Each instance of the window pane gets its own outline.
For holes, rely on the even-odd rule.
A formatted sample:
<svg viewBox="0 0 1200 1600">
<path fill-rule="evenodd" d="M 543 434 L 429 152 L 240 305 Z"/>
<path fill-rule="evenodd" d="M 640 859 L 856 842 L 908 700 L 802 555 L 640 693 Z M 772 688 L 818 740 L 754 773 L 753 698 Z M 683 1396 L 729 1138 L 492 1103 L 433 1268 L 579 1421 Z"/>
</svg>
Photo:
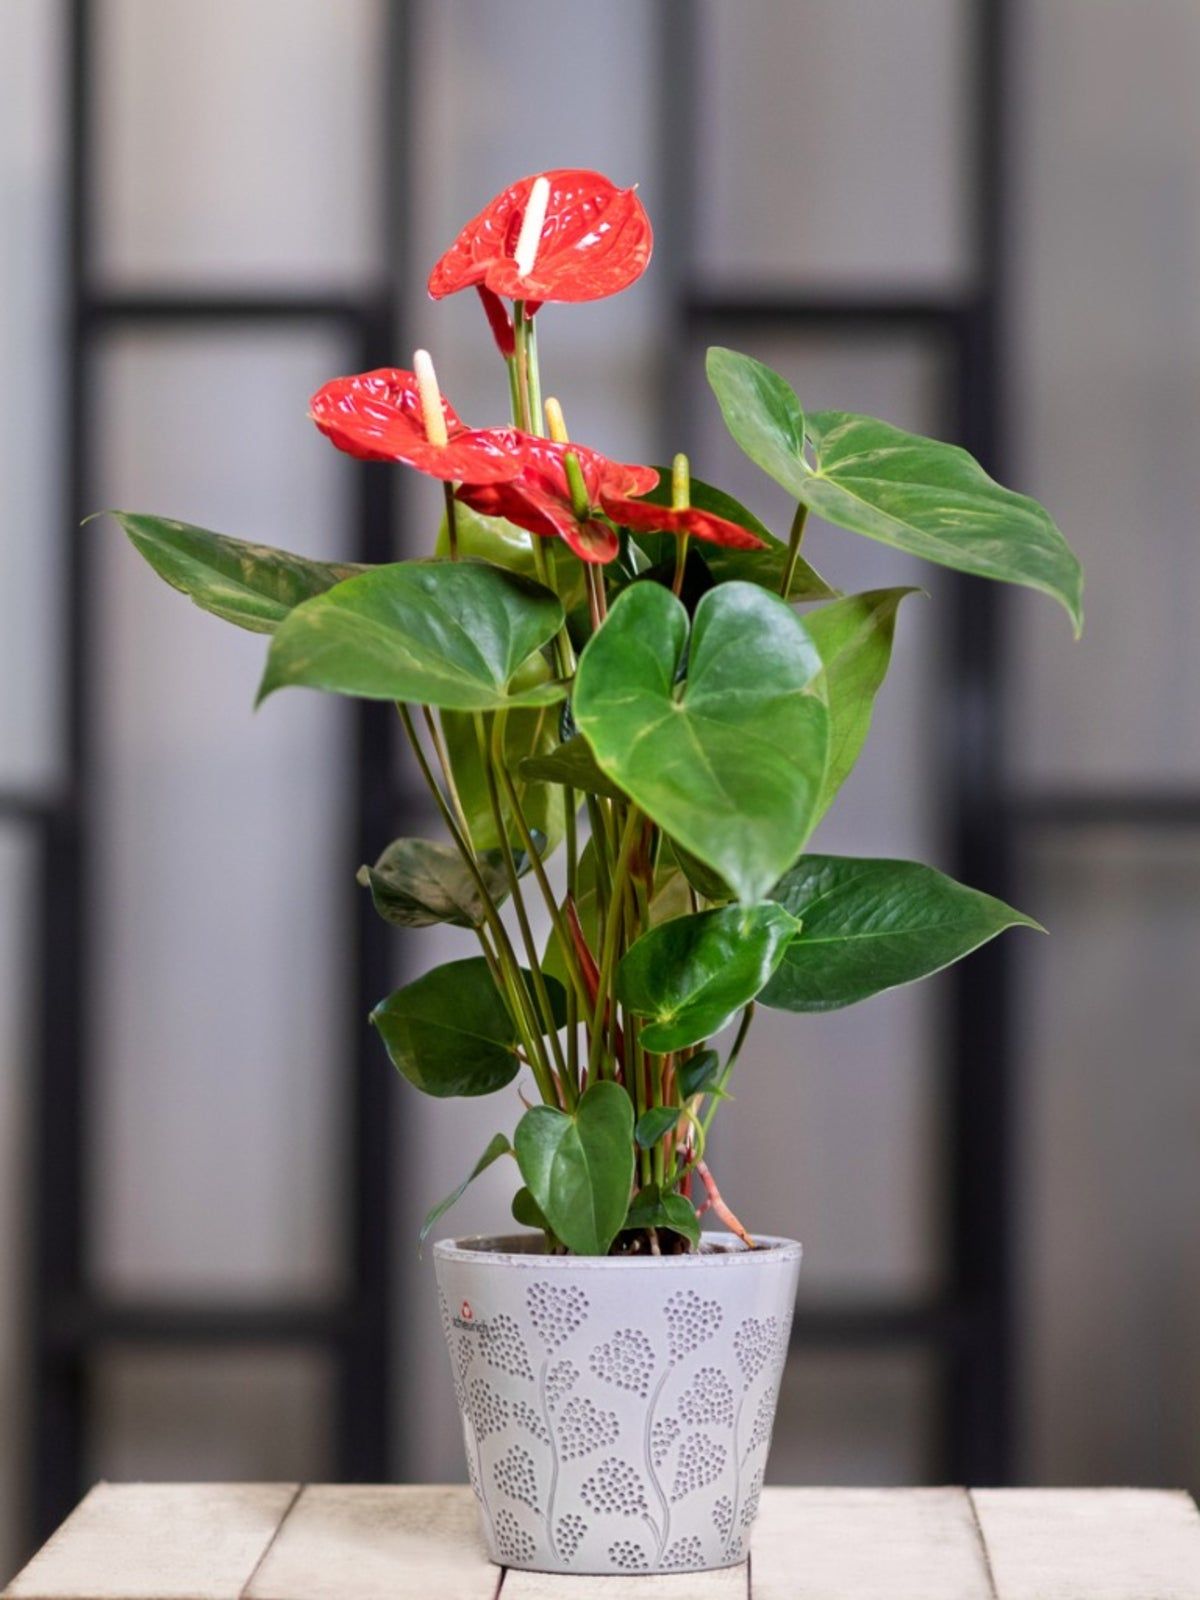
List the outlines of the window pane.
<svg viewBox="0 0 1200 1600">
<path fill-rule="evenodd" d="M 94 949 L 97 968 L 96 1271 L 112 1288 L 199 1292 L 218 1285 L 261 1295 L 319 1289 L 334 1272 L 341 1212 L 333 1181 L 345 1092 L 344 944 L 353 865 L 346 852 L 347 712 L 333 697 L 290 692 L 251 712 L 267 641 L 201 612 L 153 576 L 112 523 L 87 530 L 100 542 L 99 647 L 91 689 L 97 742 Z M 347 551 L 343 492 L 351 468 L 304 419 L 306 396 L 345 359 L 326 341 L 233 333 L 182 339 L 136 337 L 118 344 L 104 366 L 102 392 L 104 482 L 96 502 L 163 510 L 223 531 L 328 557 Z"/>
</svg>

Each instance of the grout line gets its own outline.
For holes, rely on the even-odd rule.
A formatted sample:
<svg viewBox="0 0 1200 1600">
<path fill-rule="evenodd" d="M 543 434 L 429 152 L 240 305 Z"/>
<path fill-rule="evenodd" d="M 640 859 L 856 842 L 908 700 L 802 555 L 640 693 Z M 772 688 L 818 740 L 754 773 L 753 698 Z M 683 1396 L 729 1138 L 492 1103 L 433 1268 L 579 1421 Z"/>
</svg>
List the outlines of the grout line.
<svg viewBox="0 0 1200 1600">
<path fill-rule="evenodd" d="M 978 1541 L 990 1593 L 992 1600 L 1001 1600 L 990 1553 L 974 1498 L 974 1491 L 967 1487 L 965 1492 L 970 1510 L 972 1521 Z"/>
<path fill-rule="evenodd" d="M 254 1582 L 279 1538 L 285 1524 L 289 1518 L 306 1487 L 305 1483 L 299 1483 L 296 1488 L 277 1525 L 251 1572 L 239 1591 L 238 1600 L 245 1600 Z"/>
<path fill-rule="evenodd" d="M 496 1586 L 493 1592 L 492 1600 L 501 1600 L 501 1592 L 505 1584 L 509 1569 L 505 1566 L 501 1566 L 498 1570 L 498 1576 L 496 1582 Z"/>
</svg>

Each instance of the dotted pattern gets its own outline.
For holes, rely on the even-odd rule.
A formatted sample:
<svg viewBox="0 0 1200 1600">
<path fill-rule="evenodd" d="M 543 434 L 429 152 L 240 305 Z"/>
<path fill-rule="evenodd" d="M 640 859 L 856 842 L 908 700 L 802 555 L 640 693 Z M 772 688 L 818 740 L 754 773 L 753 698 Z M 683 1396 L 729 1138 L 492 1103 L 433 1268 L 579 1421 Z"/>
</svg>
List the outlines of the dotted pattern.
<svg viewBox="0 0 1200 1600">
<path fill-rule="evenodd" d="M 680 1446 L 671 1498 L 675 1502 L 711 1483 L 720 1476 L 727 1457 L 727 1448 L 701 1431 L 686 1437 Z"/>
<path fill-rule="evenodd" d="M 562 1360 L 550 1369 L 545 1379 L 545 1393 L 547 1402 L 551 1411 L 557 1410 L 565 1396 L 574 1388 L 579 1376 L 578 1370 L 570 1360 Z"/>
<path fill-rule="evenodd" d="M 778 1337 L 778 1319 L 772 1315 L 763 1319 L 749 1318 L 740 1325 L 734 1337 L 735 1356 L 744 1378 L 743 1388 L 748 1389 L 776 1349 Z"/>
<path fill-rule="evenodd" d="M 582 1483 L 580 1493 L 585 1505 L 596 1513 L 626 1516 L 646 1515 L 648 1511 L 639 1475 L 626 1461 L 612 1457 L 602 1462 L 594 1473 Z"/>
<path fill-rule="evenodd" d="M 714 1525 L 723 1540 L 727 1540 L 732 1532 L 734 1510 L 732 1501 L 728 1495 L 722 1495 L 715 1502 L 712 1515 Z"/>
<path fill-rule="evenodd" d="M 758 1405 L 752 1430 L 747 1449 L 747 1453 L 765 1444 L 769 1444 L 772 1432 L 776 1397 L 775 1389 L 769 1386 L 762 1395 Z"/>
<path fill-rule="evenodd" d="M 482 1326 L 479 1338 L 484 1358 L 488 1364 L 512 1377 L 532 1379 L 533 1375 L 524 1341 L 516 1322 L 507 1313 L 501 1313 Z"/>
<path fill-rule="evenodd" d="M 512 1403 L 511 1411 L 514 1423 L 529 1433 L 533 1438 L 542 1443 L 549 1443 L 549 1437 L 545 1427 L 535 1408 L 523 1400 L 517 1400 Z"/>
<path fill-rule="evenodd" d="M 672 1365 L 691 1353 L 715 1334 L 721 1325 L 722 1313 L 719 1304 L 712 1300 L 703 1300 L 694 1289 L 679 1291 L 668 1299 L 664 1308 L 668 1326 L 668 1346 Z"/>
<path fill-rule="evenodd" d="M 620 1431 L 617 1415 L 613 1411 L 600 1410 L 588 1396 L 574 1396 L 563 1408 L 557 1431 L 564 1460 L 577 1459 L 614 1443 Z"/>
<path fill-rule="evenodd" d="M 663 1565 L 669 1569 L 683 1569 L 696 1568 L 702 1565 L 704 1557 L 702 1542 L 698 1536 L 693 1535 L 674 1541 L 667 1549 L 663 1558 Z"/>
<path fill-rule="evenodd" d="M 739 1518 L 739 1525 L 744 1530 L 748 1530 L 755 1519 L 758 1512 L 763 1478 L 761 1468 L 753 1476 L 742 1507 Z"/>
<path fill-rule="evenodd" d="M 623 1329 L 615 1333 L 611 1339 L 595 1347 L 590 1353 L 589 1364 L 593 1373 L 604 1381 L 644 1398 L 648 1396 L 650 1378 L 654 1368 L 654 1352 L 649 1340 L 642 1331 L 634 1329 Z"/>
<path fill-rule="evenodd" d="M 552 1352 L 561 1347 L 588 1317 L 589 1302 L 583 1291 L 577 1287 L 534 1282 L 527 1291 L 526 1302 L 531 1322 L 546 1348 Z"/>
<path fill-rule="evenodd" d="M 517 1562 L 527 1562 L 533 1559 L 536 1547 L 533 1537 L 524 1530 L 513 1513 L 506 1508 L 501 1508 L 495 1519 L 495 1531 L 498 1550 L 502 1560 L 508 1563 Z"/>
<path fill-rule="evenodd" d="M 465 1449 L 469 1483 L 476 1497 L 482 1503 L 483 1497 L 475 1459 L 475 1452 L 471 1446 L 470 1440 L 466 1438 L 464 1430 Z"/>
<path fill-rule="evenodd" d="M 608 1549 L 608 1558 L 615 1565 L 626 1571 L 645 1571 L 649 1568 L 645 1551 L 641 1546 L 630 1540 L 620 1540 L 610 1545 Z"/>
<path fill-rule="evenodd" d="M 662 1466 L 681 1431 L 681 1425 L 677 1417 L 671 1416 L 657 1420 L 654 1424 L 651 1433 L 651 1450 L 653 1462 L 656 1467 Z"/>
<path fill-rule="evenodd" d="M 497 1487 L 510 1498 L 525 1504 L 535 1511 L 540 1509 L 533 1458 L 521 1445 L 512 1445 L 493 1465 L 493 1476 Z"/>
<path fill-rule="evenodd" d="M 679 1404 L 679 1411 L 684 1421 L 690 1424 L 712 1424 L 731 1427 L 734 1417 L 734 1400 L 732 1388 L 723 1373 L 715 1367 L 707 1366 L 699 1369 Z"/>
<path fill-rule="evenodd" d="M 482 1440 L 494 1432 L 498 1432 L 508 1424 L 509 1408 L 507 1401 L 495 1392 L 483 1378 L 474 1378 L 469 1385 L 470 1403 L 470 1413 L 477 1437 Z"/>
<path fill-rule="evenodd" d="M 566 1560 L 572 1559 L 587 1531 L 587 1524 L 578 1514 L 571 1512 L 558 1519 L 555 1531 L 555 1544 L 561 1556 Z"/>
</svg>

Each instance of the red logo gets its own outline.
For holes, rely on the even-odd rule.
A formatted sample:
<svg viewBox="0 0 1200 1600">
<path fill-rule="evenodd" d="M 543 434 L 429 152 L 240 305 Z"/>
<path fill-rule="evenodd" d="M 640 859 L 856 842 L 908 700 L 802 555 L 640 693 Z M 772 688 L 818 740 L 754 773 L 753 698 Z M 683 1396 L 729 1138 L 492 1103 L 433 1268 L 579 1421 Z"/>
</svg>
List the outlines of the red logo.
<svg viewBox="0 0 1200 1600">
<path fill-rule="evenodd" d="M 469 1301 L 465 1300 L 461 1303 L 460 1313 L 462 1320 L 469 1322 L 473 1320 L 474 1314 Z"/>
</svg>

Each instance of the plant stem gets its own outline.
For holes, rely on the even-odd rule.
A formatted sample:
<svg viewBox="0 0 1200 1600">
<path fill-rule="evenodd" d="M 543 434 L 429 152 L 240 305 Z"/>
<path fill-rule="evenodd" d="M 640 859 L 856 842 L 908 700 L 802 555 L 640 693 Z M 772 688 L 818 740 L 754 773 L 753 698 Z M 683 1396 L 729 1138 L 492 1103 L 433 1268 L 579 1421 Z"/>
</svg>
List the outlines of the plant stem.
<svg viewBox="0 0 1200 1600">
<path fill-rule="evenodd" d="M 676 560 L 672 586 L 672 592 L 676 598 L 680 597 L 684 579 L 689 541 L 689 535 L 684 534 L 677 537 Z"/>
<path fill-rule="evenodd" d="M 753 1021 L 756 1008 L 755 1002 L 751 1000 L 743 1010 L 742 1017 L 717 1087 L 721 1091 L 725 1091 Z M 721 1102 L 719 1096 L 713 1095 L 700 1123 L 706 1139 L 710 1125 L 718 1107 Z"/>
<path fill-rule="evenodd" d="M 443 484 L 447 523 L 447 536 L 451 562 L 457 562 L 459 558 L 457 520 L 457 504 L 455 497 L 454 485 L 448 481 Z"/>
<path fill-rule="evenodd" d="M 789 534 L 788 553 L 779 592 L 784 599 L 788 598 L 795 572 L 808 513 L 808 506 L 800 502 L 794 515 Z"/>
<path fill-rule="evenodd" d="M 623 902 L 633 853 L 638 839 L 640 814 L 636 806 L 630 802 L 623 832 L 613 881 L 612 902 L 605 930 L 595 1011 L 593 1016 L 587 1079 L 588 1087 L 596 1079 L 603 1053 L 605 1005 L 614 982 L 617 951 L 622 923 L 621 907 Z"/>
</svg>

